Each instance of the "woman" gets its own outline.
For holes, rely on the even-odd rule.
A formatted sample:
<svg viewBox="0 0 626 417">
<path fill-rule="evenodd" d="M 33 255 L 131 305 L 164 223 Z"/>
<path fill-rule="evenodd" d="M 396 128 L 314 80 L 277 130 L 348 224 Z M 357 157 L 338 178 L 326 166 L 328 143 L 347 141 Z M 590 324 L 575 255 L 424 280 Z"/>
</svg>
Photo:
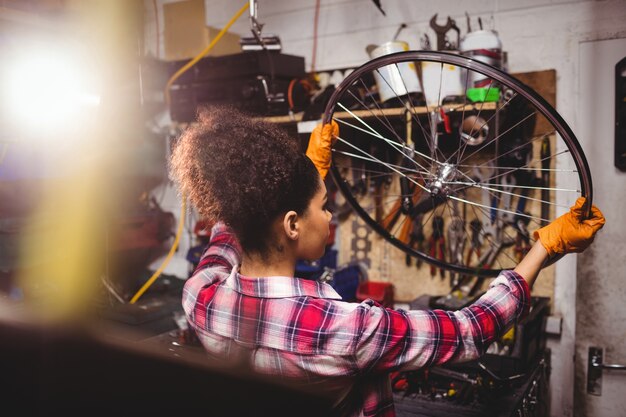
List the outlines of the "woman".
<svg viewBox="0 0 626 417">
<path fill-rule="evenodd" d="M 337 124 L 319 125 L 311 135 L 306 156 L 300 150 L 298 144 L 277 127 L 245 116 L 233 110 L 213 109 L 201 114 L 198 122 L 182 135 L 173 151 L 171 169 L 181 188 L 203 217 L 218 221 L 212 232 L 211 241 L 197 269 L 184 287 L 183 304 L 189 322 L 210 354 L 221 359 L 246 362 L 257 372 L 278 376 L 292 384 L 312 385 L 336 399 L 337 412 L 342 415 L 395 416 L 388 372 L 476 359 L 517 320 L 528 312 L 531 288 L 545 260 L 550 256 L 585 250 L 604 223 L 602 213 L 594 206 L 591 219 L 582 219 L 583 198 L 568 212 L 536 233 L 537 241 L 527 255 L 513 271 L 505 271 L 493 281 L 488 291 L 472 305 L 459 311 L 406 311 L 383 308 L 371 299 L 358 304 L 346 302 L 327 284 L 293 277 L 297 260 L 315 260 L 322 256 L 328 238 L 331 215 L 327 208 L 327 194 L 323 180 L 330 166 L 332 139 L 338 135 Z"/>
</svg>

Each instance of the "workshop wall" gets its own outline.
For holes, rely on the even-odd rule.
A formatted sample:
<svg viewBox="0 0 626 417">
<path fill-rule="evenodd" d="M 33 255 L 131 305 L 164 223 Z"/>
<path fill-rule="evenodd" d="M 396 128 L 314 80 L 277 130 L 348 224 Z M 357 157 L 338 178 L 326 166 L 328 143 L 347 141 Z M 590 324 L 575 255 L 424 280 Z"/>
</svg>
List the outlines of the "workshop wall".
<svg viewBox="0 0 626 417">
<path fill-rule="evenodd" d="M 386 16 L 382 15 L 373 2 L 361 0 L 323 0 L 320 4 L 316 45 L 315 69 L 319 71 L 358 66 L 369 60 L 364 48 L 369 44 L 378 44 L 392 39 L 401 23 L 408 24 L 398 38 L 408 42 L 413 49 L 420 49 L 420 37 L 427 32 L 433 42 L 435 35 L 429 27 L 430 17 L 437 12 L 441 20 L 450 15 L 465 33 L 466 29 L 465 11 L 471 15 L 473 27 L 477 25 L 477 17 L 481 16 L 484 27 L 496 29 L 508 54 L 508 68 L 511 73 L 555 69 L 557 76 L 557 109 L 575 132 L 581 132 L 582 124 L 594 122 L 582 116 L 576 103 L 584 99 L 579 88 L 580 57 L 579 44 L 585 41 L 626 37 L 626 0 L 594 1 L 541 0 L 518 1 L 504 0 L 475 0 L 462 3 L 461 9 L 458 1 L 446 0 L 435 2 L 381 1 Z M 555 416 L 574 416 L 574 366 L 576 326 L 576 285 L 572 278 L 577 273 L 577 257 L 570 255 L 557 263 L 553 295 L 553 314 L 563 318 L 561 339 L 549 341 L 552 351 L 551 414 Z M 277 34 L 282 40 L 284 53 L 305 56 L 307 69 L 312 69 L 315 0 L 269 1 L 259 0 L 258 20 L 265 24 L 263 32 Z M 218 28 L 223 26 L 245 2 L 233 2 L 229 0 L 205 0 L 207 25 Z M 597 245 L 611 250 L 616 260 L 626 257 L 626 250 L 621 242 L 625 234 L 602 232 L 597 239 Z M 621 277 L 599 258 L 591 263 L 608 288 L 620 286 Z M 611 189 L 597 185 L 606 179 L 599 168 L 592 166 L 596 188 L 595 201 L 606 204 L 615 200 L 608 199 Z M 158 32 L 153 21 L 147 16 L 146 39 L 161 39 L 159 45 L 163 48 L 163 21 Z M 250 23 L 245 15 L 232 27 L 231 32 L 248 36 Z M 178 206 L 176 193 L 167 191 L 163 208 L 175 210 Z M 586 151 L 597 145 L 597 138 L 578 137 Z M 181 261 L 177 267 L 184 265 L 185 245 L 184 241 L 178 254 Z M 612 138 L 603 138 L 603 144 L 612 150 Z M 156 42 L 147 42 L 146 49 L 155 52 Z M 393 270 L 384 270 L 381 280 L 393 274 Z M 146 15 L 154 2 L 146 0 Z M 581 387 L 575 392 L 578 397 L 586 395 Z M 172 0 L 156 0 L 157 7 Z M 384 255 L 378 253 L 371 256 L 384 256 L 385 244 L 380 246 Z M 336 73 L 334 81 L 339 82 L 342 74 Z M 578 272 L 588 274 L 589 269 L 584 267 Z M 345 235 L 340 244 L 347 245 Z M 428 287 L 422 292 L 438 290 Z M 427 285 L 438 285 L 435 280 Z M 171 272 L 179 273 L 173 266 Z M 584 262 L 591 262 L 587 255 Z"/>
<path fill-rule="evenodd" d="M 576 103 L 584 99 L 579 92 L 579 43 L 583 41 L 626 37 L 626 1 L 560 1 L 538 0 L 521 2 L 496 0 L 464 2 L 464 9 L 460 10 L 456 1 L 422 2 L 417 7 L 415 2 L 382 2 L 386 17 L 379 12 L 371 1 L 321 1 L 318 31 L 316 69 L 343 68 L 361 64 L 367 60 L 364 46 L 390 40 L 401 23 L 409 25 L 399 37 L 408 41 L 413 48 L 419 48 L 418 38 L 427 31 L 433 39 L 434 34 L 428 27 L 429 18 L 436 13 L 442 18 L 449 14 L 465 30 L 464 11 L 468 12 L 474 20 L 480 15 L 487 27 L 494 27 L 501 37 L 504 50 L 508 52 L 508 67 L 511 72 L 523 72 L 555 68 L 557 75 L 557 96 L 556 107 L 575 132 L 580 131 L 583 121 L 593 122 L 579 114 Z M 576 287 L 571 277 L 576 275 L 576 257 L 571 255 L 556 264 L 553 304 L 553 313 L 564 318 L 561 339 L 549 341 L 552 352 L 551 415 L 574 416 L 573 362 L 576 327 Z M 312 56 L 312 25 L 314 17 L 314 2 L 295 1 L 286 6 L 273 1 L 259 7 L 259 19 L 266 24 L 266 30 L 279 34 L 283 38 L 284 52 L 305 55 L 309 64 Z M 609 247 L 622 248 L 615 259 L 622 259 L 625 255 L 619 234 L 604 233 L 597 238 Z M 606 288 L 619 287 L 619 278 L 606 265 L 597 265 L 606 284 Z M 584 383 L 577 383 L 576 397 L 585 397 Z M 586 149 L 592 145 L 592 138 L 579 137 Z M 596 201 L 602 202 L 607 196 L 596 193 Z M 607 149 L 611 149 L 611 138 L 604 138 Z M 597 183 L 606 178 L 593 172 Z M 207 19 L 214 24 L 213 15 L 209 12 Z"/>
<path fill-rule="evenodd" d="M 582 394 L 575 397 L 575 407 L 577 415 L 604 417 L 626 415 L 626 404 L 623 399 L 626 377 L 623 372 L 602 372 L 602 396 L 586 395 L 588 350 L 590 346 L 599 347 L 604 350 L 604 363 L 626 363 L 626 344 L 623 339 L 626 334 L 626 309 L 623 304 L 626 297 L 626 287 L 623 270 L 626 253 L 624 210 L 626 199 L 626 173 L 614 168 L 613 139 L 615 128 L 615 96 L 613 78 L 615 74 L 615 64 L 626 56 L 626 38 L 581 43 L 579 47 L 581 60 L 580 87 L 581 100 L 577 103 L 581 117 L 586 119 L 578 134 L 586 139 L 583 146 L 590 165 L 594 182 L 594 201 L 602 210 L 606 218 L 607 224 L 592 246 L 579 257 L 577 273 L 576 334 L 576 392 Z"/>
</svg>

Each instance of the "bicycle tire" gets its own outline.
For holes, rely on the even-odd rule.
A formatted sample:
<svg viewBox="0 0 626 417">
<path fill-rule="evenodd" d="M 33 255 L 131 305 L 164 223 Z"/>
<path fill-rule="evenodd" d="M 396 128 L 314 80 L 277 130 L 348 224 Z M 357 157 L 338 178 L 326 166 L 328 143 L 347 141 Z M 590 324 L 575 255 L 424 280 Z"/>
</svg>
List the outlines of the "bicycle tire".
<svg viewBox="0 0 626 417">
<path fill-rule="evenodd" d="M 535 109 L 536 114 L 544 118 L 554 129 L 555 141 L 561 140 L 572 158 L 579 182 L 577 191 L 579 195 L 586 198 L 586 209 L 590 210 L 592 199 L 592 181 L 588 164 L 582 149 L 574 133 L 561 116 L 547 101 L 531 88 L 502 70 L 471 58 L 450 53 L 429 51 L 408 51 L 387 55 L 371 60 L 349 74 L 333 93 L 325 109 L 323 122 L 328 123 L 333 119 L 342 98 L 349 92 L 354 95 L 350 89 L 354 87 L 356 82 L 361 81 L 367 76 L 382 68 L 403 63 L 419 63 L 430 62 L 440 64 L 443 72 L 443 65 L 451 65 L 461 68 L 468 73 L 472 72 L 488 77 L 494 85 L 500 85 L 527 102 Z M 340 171 L 337 161 L 337 151 L 334 147 L 331 171 L 334 180 L 347 201 L 361 218 L 377 233 L 399 249 L 430 264 L 456 273 L 484 277 L 497 276 L 503 268 L 463 265 L 435 257 L 430 253 L 410 247 L 382 225 L 380 220 L 372 216 L 371 209 L 366 210 L 353 191 L 350 184 Z M 409 113 L 414 106 L 406 102 Z M 424 137 L 427 141 L 427 133 L 422 126 Z M 437 104 L 435 110 L 443 108 L 442 104 Z M 406 157 L 402 146 L 402 160 Z M 464 118 L 466 98 L 462 112 Z M 438 198 L 450 199 L 449 195 Z M 544 223 L 553 219 L 543 219 Z M 496 150 L 496 161 L 499 158 Z M 436 209 L 433 202 L 433 213 Z M 496 106 L 496 114 L 500 111 Z M 459 193 L 464 189 L 458 188 Z M 495 142 L 499 142 L 497 136 Z M 454 196 L 450 198 L 460 199 Z M 396 97 L 401 101 L 401 97 Z"/>
</svg>

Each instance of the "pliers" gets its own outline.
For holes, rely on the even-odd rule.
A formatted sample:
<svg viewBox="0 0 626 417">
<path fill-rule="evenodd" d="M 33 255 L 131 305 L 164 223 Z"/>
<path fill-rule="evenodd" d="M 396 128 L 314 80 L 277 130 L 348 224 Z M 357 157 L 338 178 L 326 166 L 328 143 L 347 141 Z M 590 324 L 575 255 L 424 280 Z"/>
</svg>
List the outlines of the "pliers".
<svg viewBox="0 0 626 417">
<path fill-rule="evenodd" d="M 465 262 L 466 266 L 471 267 L 472 255 L 476 254 L 477 261 L 481 256 L 481 250 L 482 244 L 480 235 L 482 228 L 482 223 L 479 219 L 475 219 L 470 222 L 469 226 L 471 233 L 470 248 L 467 253 Z"/>
<path fill-rule="evenodd" d="M 408 247 L 415 249 L 420 252 L 424 251 L 423 250 L 425 237 L 423 233 L 423 227 L 422 223 L 423 215 L 419 214 L 413 218 L 412 223 L 412 228 L 409 237 Z M 409 266 L 411 265 L 411 256 L 407 254 L 405 260 L 406 265 Z M 422 264 L 422 260 L 420 258 L 416 258 L 416 267 L 420 268 Z"/>
<path fill-rule="evenodd" d="M 444 226 L 444 219 L 440 216 L 434 216 L 432 223 L 432 234 L 429 241 L 429 255 L 433 258 L 437 259 L 441 261 L 445 261 L 445 249 Z M 432 263 L 430 272 L 431 276 L 436 276 L 436 268 Z M 440 268 L 440 275 L 442 279 L 445 277 L 445 271 Z"/>
<path fill-rule="evenodd" d="M 529 218 L 522 218 L 521 216 L 517 216 L 516 223 L 517 234 L 516 236 L 514 250 L 516 258 L 519 263 L 523 258 L 529 251 L 531 247 L 530 242 L 530 237 L 529 232 L 527 228 L 529 222 Z"/>
</svg>

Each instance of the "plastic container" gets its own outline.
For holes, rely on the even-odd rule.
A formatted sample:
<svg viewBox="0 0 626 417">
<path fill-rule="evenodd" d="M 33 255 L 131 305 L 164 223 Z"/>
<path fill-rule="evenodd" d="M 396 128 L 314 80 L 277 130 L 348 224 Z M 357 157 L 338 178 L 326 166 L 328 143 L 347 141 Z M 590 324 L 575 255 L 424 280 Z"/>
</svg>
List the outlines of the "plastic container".
<svg viewBox="0 0 626 417">
<path fill-rule="evenodd" d="M 390 65 L 380 68 L 374 75 L 381 102 L 384 102 L 397 96 L 399 97 L 411 94 L 418 94 L 422 92 L 415 66 L 412 62 L 404 62 L 394 65 Z M 392 41 L 381 44 L 369 52 L 371 59 L 397 52 L 408 51 L 409 47 L 408 43 L 401 41 Z"/>
<path fill-rule="evenodd" d="M 358 301 L 364 301 L 367 299 L 371 299 L 377 302 L 383 306 L 393 308 L 394 302 L 394 295 L 393 284 L 385 282 L 366 281 L 361 283 L 360 283 L 356 293 L 356 297 Z"/>
<path fill-rule="evenodd" d="M 438 106 L 445 102 L 456 101 L 460 98 L 462 100 L 465 91 L 463 81 L 465 78 L 465 71 L 463 68 L 449 64 L 441 64 L 437 62 L 424 61 L 421 66 L 424 94 L 427 106 Z"/>
<path fill-rule="evenodd" d="M 470 101 L 475 102 L 497 102 L 500 98 L 500 89 L 496 87 L 492 87 L 490 88 L 468 88 L 466 95 Z"/>
<path fill-rule="evenodd" d="M 464 36 L 460 43 L 460 48 L 461 54 L 473 59 L 480 61 L 497 68 L 502 69 L 503 54 L 501 41 L 496 31 L 490 30 L 480 30 L 471 32 Z M 484 88 L 488 87 L 491 81 L 487 76 L 471 71 L 470 85 L 475 88 Z"/>
</svg>

